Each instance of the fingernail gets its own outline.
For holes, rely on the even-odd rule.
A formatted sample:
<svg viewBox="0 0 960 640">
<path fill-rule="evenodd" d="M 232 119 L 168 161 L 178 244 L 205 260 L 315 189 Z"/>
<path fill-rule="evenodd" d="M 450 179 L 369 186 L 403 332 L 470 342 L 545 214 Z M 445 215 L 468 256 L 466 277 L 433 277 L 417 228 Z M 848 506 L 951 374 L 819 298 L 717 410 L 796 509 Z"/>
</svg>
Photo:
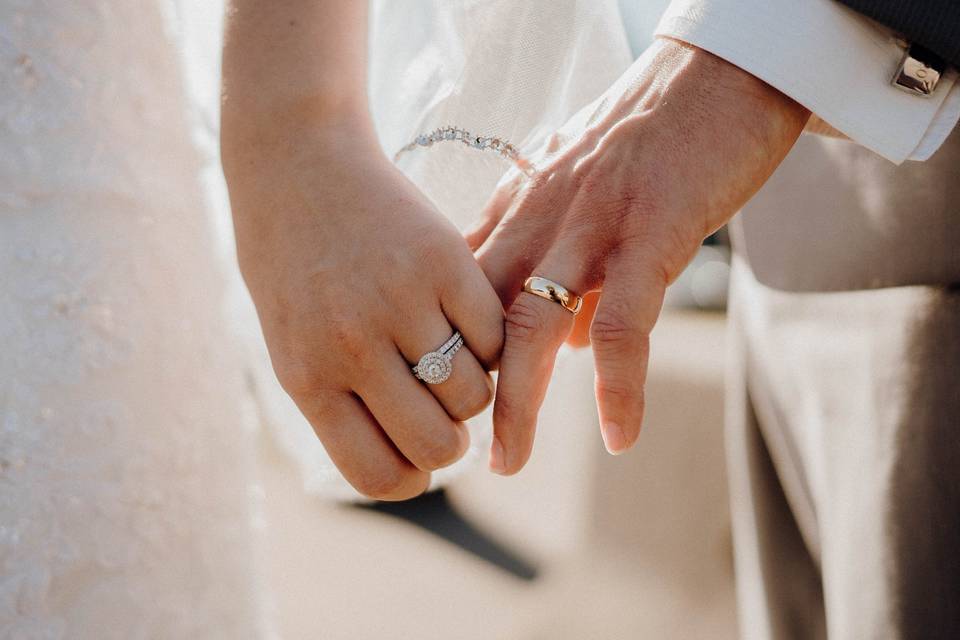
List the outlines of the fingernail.
<svg viewBox="0 0 960 640">
<path fill-rule="evenodd" d="M 489 465 L 492 472 L 503 475 L 506 470 L 505 455 L 503 446 L 499 439 L 494 435 L 491 447 Z"/>
<path fill-rule="evenodd" d="M 603 423 L 601 430 L 601 434 L 606 448 L 611 455 L 618 455 L 624 452 L 627 447 L 627 442 L 625 434 L 622 428 L 618 424 L 608 421 Z"/>
</svg>

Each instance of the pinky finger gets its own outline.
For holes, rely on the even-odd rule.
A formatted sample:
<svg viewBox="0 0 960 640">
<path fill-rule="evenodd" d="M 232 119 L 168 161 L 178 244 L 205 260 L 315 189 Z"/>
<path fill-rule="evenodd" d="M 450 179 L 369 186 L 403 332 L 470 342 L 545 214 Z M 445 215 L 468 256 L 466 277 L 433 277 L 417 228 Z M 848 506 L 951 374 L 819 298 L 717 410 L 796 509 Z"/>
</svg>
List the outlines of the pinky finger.
<svg viewBox="0 0 960 640">
<path fill-rule="evenodd" d="M 347 481 L 360 493 L 375 500 L 394 501 L 404 500 L 418 496 L 429 488 L 430 474 L 419 470 L 399 452 L 358 397 L 348 392 L 328 392 L 297 401 L 297 405 L 310 422 L 332 460 Z"/>
</svg>

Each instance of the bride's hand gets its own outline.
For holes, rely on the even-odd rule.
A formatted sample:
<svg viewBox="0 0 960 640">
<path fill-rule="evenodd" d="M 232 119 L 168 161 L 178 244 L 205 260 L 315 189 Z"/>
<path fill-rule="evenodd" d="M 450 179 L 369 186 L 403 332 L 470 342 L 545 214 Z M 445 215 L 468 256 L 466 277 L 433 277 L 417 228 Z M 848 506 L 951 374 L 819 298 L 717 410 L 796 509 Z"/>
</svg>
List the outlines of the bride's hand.
<svg viewBox="0 0 960 640">
<path fill-rule="evenodd" d="M 364 495 L 380 499 L 405 499 L 423 492 L 429 484 L 430 471 L 452 464 L 465 452 L 470 438 L 462 421 L 480 412 L 492 398 L 492 383 L 487 371 L 497 361 L 502 344 L 503 312 L 500 301 L 459 233 L 382 154 L 372 134 L 364 128 L 332 128 L 341 133 L 321 133 L 303 126 L 303 130 L 248 137 L 234 135 L 224 144 L 224 166 L 230 189 L 241 269 L 256 305 L 277 376 L 316 431 L 332 459 L 349 482 Z M 442 384 L 428 385 L 416 379 L 410 368 L 422 355 L 439 347 L 456 329 L 462 333 L 466 345 L 453 358 L 452 375 Z"/>
</svg>

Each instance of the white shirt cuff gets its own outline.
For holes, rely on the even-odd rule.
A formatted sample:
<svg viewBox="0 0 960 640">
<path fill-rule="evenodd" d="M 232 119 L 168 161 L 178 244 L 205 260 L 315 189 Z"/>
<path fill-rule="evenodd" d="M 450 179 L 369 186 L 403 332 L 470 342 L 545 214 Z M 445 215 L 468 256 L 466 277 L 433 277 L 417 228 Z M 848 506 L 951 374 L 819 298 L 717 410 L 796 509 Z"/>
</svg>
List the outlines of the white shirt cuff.
<svg viewBox="0 0 960 640">
<path fill-rule="evenodd" d="M 937 150 L 960 119 L 960 87 L 955 69 L 947 69 L 931 96 L 912 95 L 890 84 L 905 52 L 891 31 L 831 0 L 673 0 L 656 29 L 657 36 L 668 36 L 702 48 L 747 71 L 799 102 L 850 139 L 898 164 L 908 159 L 925 160 Z"/>
</svg>

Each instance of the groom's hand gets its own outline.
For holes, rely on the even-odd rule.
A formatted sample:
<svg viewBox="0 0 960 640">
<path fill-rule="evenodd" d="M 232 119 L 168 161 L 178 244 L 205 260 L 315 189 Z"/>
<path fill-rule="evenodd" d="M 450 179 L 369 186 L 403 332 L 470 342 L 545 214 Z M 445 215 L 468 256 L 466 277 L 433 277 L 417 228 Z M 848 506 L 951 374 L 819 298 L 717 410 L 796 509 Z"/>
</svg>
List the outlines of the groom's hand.
<svg viewBox="0 0 960 640">
<path fill-rule="evenodd" d="M 524 280 L 532 275 L 548 278 L 579 294 L 602 291 L 590 331 L 596 362 L 596 394 L 606 448 L 617 454 L 633 445 L 642 421 L 649 336 L 660 311 L 665 288 L 691 259 L 703 239 L 727 221 L 761 186 L 791 148 L 810 114 L 803 107 L 744 71 L 702 50 L 671 40 L 660 40 L 612 87 L 589 120 L 554 152 L 537 162 L 539 173 L 526 183 L 512 182 L 500 188 L 487 205 L 484 222 L 468 239 L 478 250 L 480 263 L 508 311 L 494 411 L 495 436 L 490 468 L 506 475 L 520 470 L 530 455 L 538 411 L 543 400 L 558 349 L 573 328 L 574 315 L 556 303 L 520 291 Z"/>
</svg>

